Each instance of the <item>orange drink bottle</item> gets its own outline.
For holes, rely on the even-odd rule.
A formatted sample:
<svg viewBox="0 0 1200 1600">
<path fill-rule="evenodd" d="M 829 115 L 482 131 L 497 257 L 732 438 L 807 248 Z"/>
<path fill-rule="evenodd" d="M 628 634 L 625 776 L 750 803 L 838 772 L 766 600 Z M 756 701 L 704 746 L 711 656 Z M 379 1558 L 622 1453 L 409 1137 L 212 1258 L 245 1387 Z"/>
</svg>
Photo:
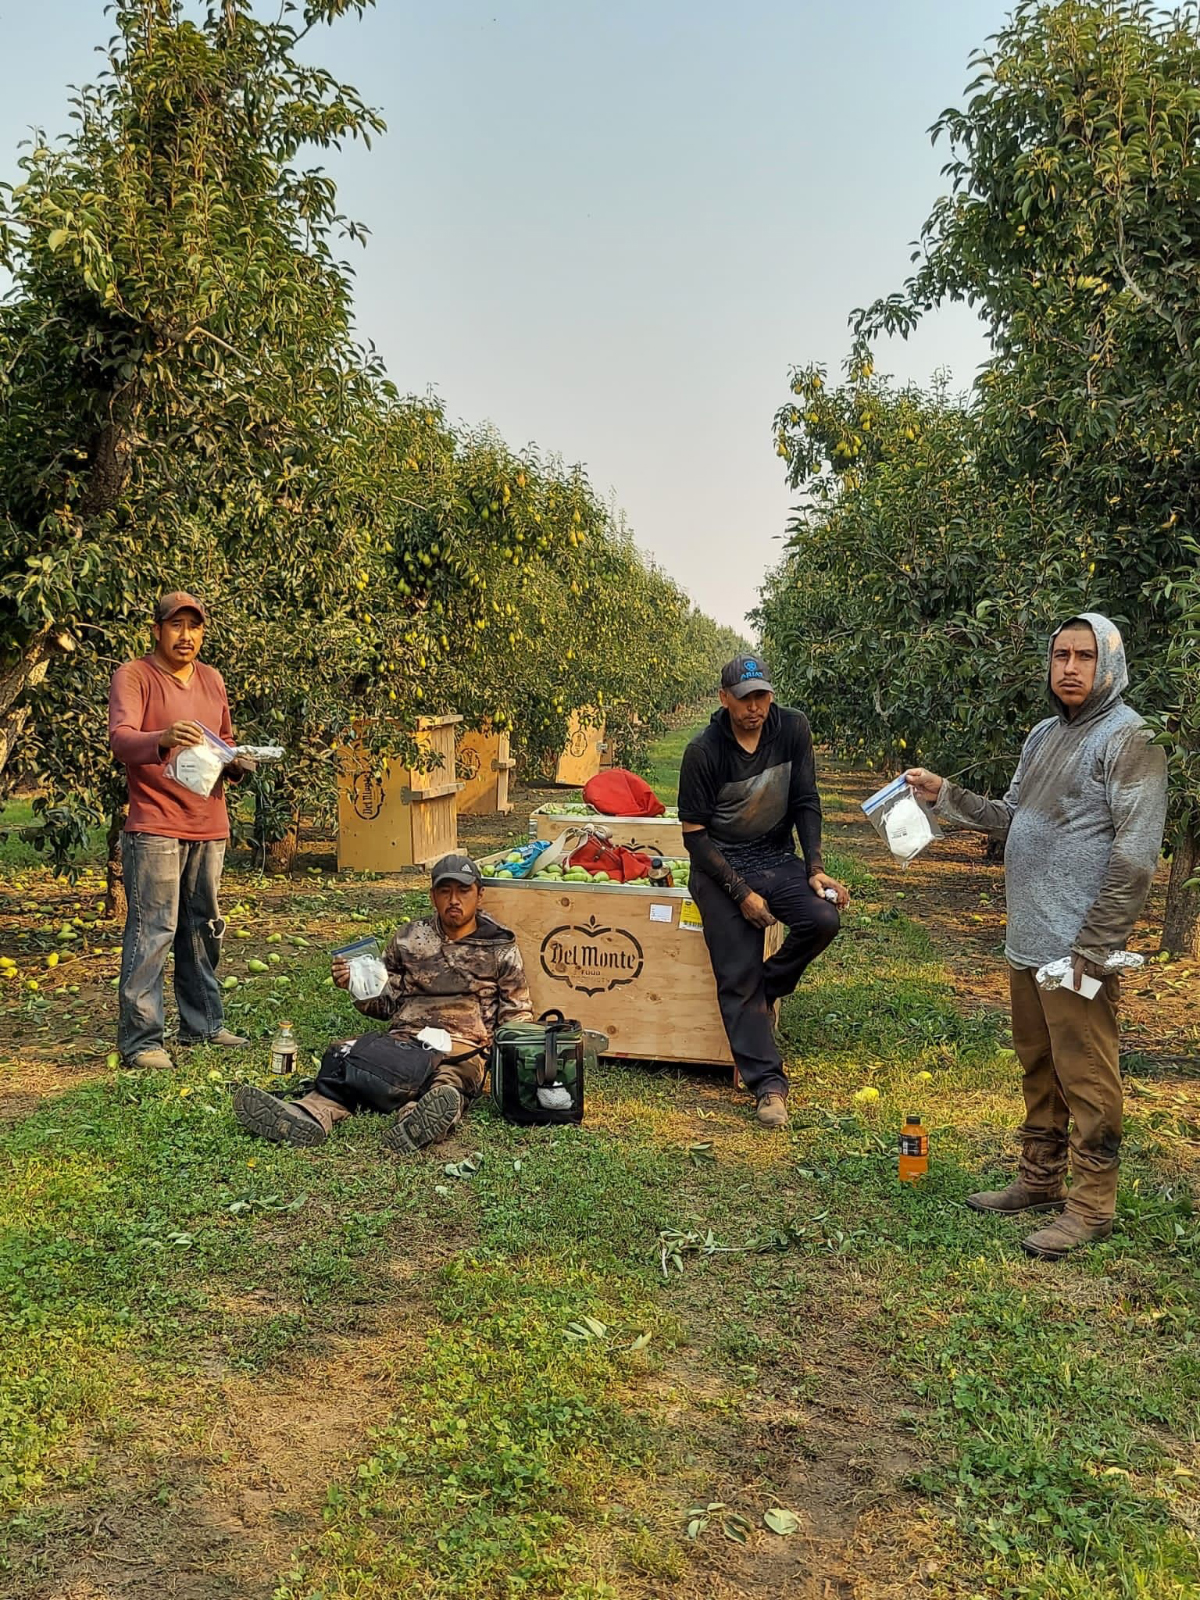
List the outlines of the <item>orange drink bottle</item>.
<svg viewBox="0 0 1200 1600">
<path fill-rule="evenodd" d="M 899 1137 L 898 1177 L 901 1182 L 913 1183 L 927 1174 L 929 1163 L 929 1137 L 919 1114 L 909 1114 Z"/>
</svg>

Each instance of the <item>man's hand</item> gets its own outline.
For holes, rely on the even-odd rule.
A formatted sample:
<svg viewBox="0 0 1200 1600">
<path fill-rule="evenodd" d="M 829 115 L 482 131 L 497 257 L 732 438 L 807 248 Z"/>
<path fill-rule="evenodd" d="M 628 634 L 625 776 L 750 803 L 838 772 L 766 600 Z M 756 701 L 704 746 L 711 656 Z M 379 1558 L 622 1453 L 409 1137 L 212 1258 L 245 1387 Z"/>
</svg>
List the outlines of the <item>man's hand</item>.
<svg viewBox="0 0 1200 1600">
<path fill-rule="evenodd" d="M 177 746 L 191 747 L 201 744 L 204 740 L 204 731 L 195 721 L 182 720 L 172 724 L 164 730 L 159 739 L 159 749 L 169 750 Z"/>
<path fill-rule="evenodd" d="M 848 890 L 838 881 L 833 879 L 821 870 L 812 874 L 809 879 L 810 886 L 816 895 L 823 897 L 825 889 L 832 889 L 836 894 L 837 898 L 836 903 L 839 910 L 845 909 L 850 903 L 851 898 Z"/>
<path fill-rule="evenodd" d="M 1077 992 L 1080 990 L 1080 978 L 1085 975 L 1102 981 L 1107 975 L 1105 968 L 1081 955 L 1076 954 L 1073 959 L 1072 966 L 1072 985 Z"/>
<path fill-rule="evenodd" d="M 754 926 L 764 929 L 774 925 L 777 919 L 773 916 L 765 899 L 760 895 L 751 891 L 740 904 L 739 908 L 744 918 Z"/>
<path fill-rule="evenodd" d="M 334 957 L 331 964 L 331 974 L 336 987 L 342 989 L 348 989 L 350 981 L 350 971 L 349 964 L 344 958 Z"/>
<path fill-rule="evenodd" d="M 226 767 L 226 773 L 239 777 L 251 774 L 257 771 L 259 762 L 253 757 L 244 754 L 236 757 Z"/>
<path fill-rule="evenodd" d="M 923 768 L 918 767 L 907 769 L 903 775 L 907 783 L 920 799 L 931 805 L 936 803 L 940 795 L 944 781 L 942 777 Z"/>
</svg>

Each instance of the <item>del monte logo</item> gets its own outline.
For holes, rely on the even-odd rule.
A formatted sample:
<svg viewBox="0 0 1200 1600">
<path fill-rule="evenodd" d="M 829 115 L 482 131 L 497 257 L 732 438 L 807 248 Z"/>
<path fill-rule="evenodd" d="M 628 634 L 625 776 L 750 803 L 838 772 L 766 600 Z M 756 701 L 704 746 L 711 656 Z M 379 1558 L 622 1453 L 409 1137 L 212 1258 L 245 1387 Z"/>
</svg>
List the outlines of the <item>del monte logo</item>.
<svg viewBox="0 0 1200 1600">
<path fill-rule="evenodd" d="M 593 915 L 584 923 L 563 925 L 550 931 L 543 940 L 540 952 L 541 967 L 548 977 L 586 995 L 595 995 L 635 981 L 641 973 L 644 963 L 642 947 L 634 936 L 625 930 L 601 925 Z"/>
</svg>

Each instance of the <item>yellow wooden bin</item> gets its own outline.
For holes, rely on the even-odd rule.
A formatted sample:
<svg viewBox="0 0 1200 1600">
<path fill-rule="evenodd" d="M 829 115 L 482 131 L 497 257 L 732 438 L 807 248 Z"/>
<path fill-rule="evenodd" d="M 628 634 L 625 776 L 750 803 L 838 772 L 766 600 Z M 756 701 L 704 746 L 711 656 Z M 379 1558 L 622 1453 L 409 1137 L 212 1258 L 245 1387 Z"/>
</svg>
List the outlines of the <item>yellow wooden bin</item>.
<svg viewBox="0 0 1200 1600">
<path fill-rule="evenodd" d="M 455 735 L 461 716 L 419 718 L 416 730 L 417 745 L 442 760 L 426 771 L 392 762 L 387 772 L 382 771 L 381 761 L 362 746 L 345 747 L 340 754 L 338 789 L 338 865 L 340 870 L 391 872 L 414 866 L 427 866 L 457 847 L 457 796 L 460 785 L 455 777 Z"/>
<path fill-rule="evenodd" d="M 508 733 L 499 733 L 486 726 L 478 730 L 467 730 L 459 733 L 456 750 L 456 774 L 461 787 L 456 801 L 459 815 L 507 814 L 513 809 L 509 794 L 510 775 L 516 764 L 510 757 L 510 739 Z"/>
<path fill-rule="evenodd" d="M 523 959 L 535 1014 L 554 1008 L 609 1037 L 609 1055 L 643 1060 L 729 1067 L 733 1064 L 717 1003 L 716 987 L 697 909 L 686 889 L 566 883 L 559 880 L 510 880 L 485 877 L 486 912 L 515 933 Z M 784 931 L 778 925 L 766 931 L 765 954 L 777 949 Z M 482 863 L 485 873 L 503 858 L 498 856 Z"/>
<path fill-rule="evenodd" d="M 569 722 L 566 742 L 553 769 L 553 782 L 561 786 L 579 788 L 604 767 L 611 766 L 612 761 L 605 735 L 605 723 L 593 724 L 583 721 L 579 711 L 573 711 Z"/>
</svg>

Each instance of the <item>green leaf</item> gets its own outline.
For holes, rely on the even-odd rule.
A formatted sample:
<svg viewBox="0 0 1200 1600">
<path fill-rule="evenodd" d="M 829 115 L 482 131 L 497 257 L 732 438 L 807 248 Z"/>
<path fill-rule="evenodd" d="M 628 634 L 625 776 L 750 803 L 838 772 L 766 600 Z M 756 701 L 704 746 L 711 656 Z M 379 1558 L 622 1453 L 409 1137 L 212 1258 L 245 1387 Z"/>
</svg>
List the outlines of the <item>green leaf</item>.
<svg viewBox="0 0 1200 1600">
<path fill-rule="evenodd" d="M 781 1508 L 771 1508 L 764 1513 L 763 1520 L 766 1527 L 777 1535 L 786 1536 L 793 1534 L 801 1529 L 801 1521 L 793 1511 Z"/>
</svg>

